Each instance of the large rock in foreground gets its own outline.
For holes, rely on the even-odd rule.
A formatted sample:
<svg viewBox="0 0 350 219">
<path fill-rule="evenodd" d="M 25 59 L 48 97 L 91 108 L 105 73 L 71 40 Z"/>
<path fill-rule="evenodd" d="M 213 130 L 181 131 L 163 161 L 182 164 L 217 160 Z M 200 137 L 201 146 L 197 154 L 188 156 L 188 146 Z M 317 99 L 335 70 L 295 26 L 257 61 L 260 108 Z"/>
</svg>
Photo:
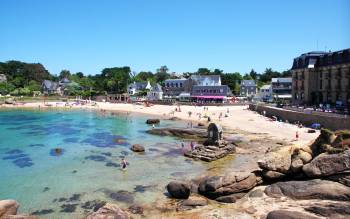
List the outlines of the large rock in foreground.
<svg viewBox="0 0 350 219">
<path fill-rule="evenodd" d="M 327 176 L 343 172 L 349 170 L 350 170 L 350 150 L 337 154 L 329 154 L 323 155 L 323 154 L 318 156 L 309 163 L 303 166 L 303 170 L 306 175 L 310 177 L 316 177 Z"/>
<path fill-rule="evenodd" d="M 253 173 L 241 172 L 235 173 L 230 173 L 223 176 L 214 176 L 206 178 L 199 184 L 199 193 L 207 197 L 212 199 L 216 199 L 221 196 L 227 196 L 235 193 L 239 193 L 243 191 L 247 191 L 253 188 L 257 183 L 257 176 Z"/>
<path fill-rule="evenodd" d="M 271 152 L 267 153 L 265 158 L 263 160 L 259 160 L 258 163 L 259 167 L 264 170 L 278 172 L 285 174 L 288 173 L 289 170 L 291 166 L 291 153 L 288 147 L 279 150 L 275 152 Z"/>
<path fill-rule="evenodd" d="M 333 200 L 346 201 L 350 201 L 350 187 L 348 187 L 336 182 L 326 180 L 314 179 L 316 180 L 301 181 L 297 181 L 279 182 L 266 187 L 265 190 L 266 195 L 273 197 L 278 197 L 285 196 L 296 199 L 316 199 Z"/>
<path fill-rule="evenodd" d="M 308 214 L 303 213 L 294 211 L 280 210 L 277 210 L 269 212 L 266 219 L 319 219 L 319 217 L 313 216 L 312 216 Z"/>
<path fill-rule="evenodd" d="M 130 218 L 129 214 L 121 209 L 115 204 L 112 204 L 108 203 L 102 207 L 97 211 L 88 215 L 86 218 L 87 219 L 130 219 Z"/>
<path fill-rule="evenodd" d="M 182 199 L 186 199 L 189 197 L 191 190 L 190 192 L 190 188 L 191 188 L 189 183 L 177 181 L 171 181 L 167 186 L 167 190 L 169 193 L 173 198 Z"/>
<path fill-rule="evenodd" d="M 19 204 L 14 200 L 0 200 L 0 218 L 4 217 L 5 216 L 11 215 L 15 215 L 17 214 L 17 210 L 19 206 Z"/>
</svg>

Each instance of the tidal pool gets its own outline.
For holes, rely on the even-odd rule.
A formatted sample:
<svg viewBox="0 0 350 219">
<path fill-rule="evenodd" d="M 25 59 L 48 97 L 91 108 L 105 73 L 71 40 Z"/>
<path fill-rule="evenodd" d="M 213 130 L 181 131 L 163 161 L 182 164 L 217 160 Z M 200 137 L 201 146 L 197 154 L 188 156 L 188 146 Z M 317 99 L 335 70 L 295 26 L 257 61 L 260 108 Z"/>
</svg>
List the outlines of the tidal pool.
<svg viewBox="0 0 350 219">
<path fill-rule="evenodd" d="M 144 132 L 152 127 L 144 123 L 149 116 L 120 113 L 103 113 L 85 110 L 68 111 L 52 110 L 45 111 L 25 110 L 1 110 L 0 118 L 0 199 L 16 199 L 20 204 L 19 213 L 28 213 L 38 215 L 43 218 L 74 218 L 83 216 L 107 202 L 116 203 L 122 207 L 126 207 L 132 204 L 150 204 L 160 197 L 164 197 L 165 186 L 171 179 L 191 178 L 206 170 L 205 164 L 201 162 L 192 162 L 182 156 L 181 148 L 178 140 L 174 138 L 150 135 Z M 143 145 L 146 149 L 145 154 L 138 154 L 129 150 L 130 146 L 136 143 Z M 186 123 L 162 120 L 160 126 L 186 127 Z M 126 171 L 121 171 L 119 167 L 120 161 L 124 156 L 129 164 Z"/>
</svg>

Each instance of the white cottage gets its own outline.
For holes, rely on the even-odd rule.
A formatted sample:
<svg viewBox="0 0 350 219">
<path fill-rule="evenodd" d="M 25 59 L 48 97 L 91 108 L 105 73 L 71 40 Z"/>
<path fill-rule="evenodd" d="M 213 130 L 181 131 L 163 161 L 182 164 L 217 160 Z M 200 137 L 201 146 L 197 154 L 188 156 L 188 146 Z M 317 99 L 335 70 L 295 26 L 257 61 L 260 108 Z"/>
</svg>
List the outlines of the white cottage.
<svg viewBox="0 0 350 219">
<path fill-rule="evenodd" d="M 143 90 L 148 89 L 146 90 L 151 90 L 152 88 L 152 87 L 149 81 L 145 82 L 134 82 L 128 85 L 128 86 L 127 90 L 129 95 L 134 95 Z"/>
<path fill-rule="evenodd" d="M 153 86 L 151 90 L 147 93 L 147 99 L 151 101 L 162 100 L 163 98 L 163 93 L 161 85 L 157 83 L 157 84 Z"/>
</svg>

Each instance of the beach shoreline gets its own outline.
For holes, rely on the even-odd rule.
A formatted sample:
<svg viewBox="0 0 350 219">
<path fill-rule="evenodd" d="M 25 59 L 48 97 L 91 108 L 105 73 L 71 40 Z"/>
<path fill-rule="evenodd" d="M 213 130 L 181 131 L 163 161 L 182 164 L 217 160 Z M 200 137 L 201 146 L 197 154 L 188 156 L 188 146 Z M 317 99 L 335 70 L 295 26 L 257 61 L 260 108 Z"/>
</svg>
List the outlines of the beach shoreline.
<svg viewBox="0 0 350 219">
<path fill-rule="evenodd" d="M 47 109 L 64 109 L 71 110 L 78 109 L 83 110 L 85 109 L 103 112 L 132 113 L 147 115 L 151 118 L 168 119 L 174 118 L 182 120 L 189 123 L 189 125 L 197 126 L 198 123 L 208 124 L 207 116 L 211 117 L 211 121 L 219 124 L 224 128 L 224 132 L 235 132 L 251 134 L 264 134 L 274 139 L 284 140 L 300 146 L 308 143 L 314 140 L 319 134 L 318 130 L 314 133 L 308 133 L 309 128 L 305 127 L 301 128 L 293 124 L 282 122 L 274 121 L 255 112 L 247 109 L 247 106 L 209 106 L 208 110 L 204 110 L 204 106 L 196 106 L 180 105 L 181 111 L 175 111 L 176 105 L 152 105 L 148 107 L 141 105 L 125 103 L 117 103 L 99 102 L 95 105 L 88 104 L 82 105 L 74 105 L 73 102 L 69 102 L 67 107 L 66 102 L 46 102 L 45 104 L 42 102 L 29 102 L 20 105 L 4 104 L 0 106 L 0 109 L 38 109 L 42 110 Z M 296 133 L 298 132 L 298 139 L 296 139 Z M 199 112 L 201 115 L 201 119 L 199 119 Z M 220 113 L 223 116 L 219 119 Z M 192 116 L 189 116 L 189 112 L 191 112 Z"/>
</svg>

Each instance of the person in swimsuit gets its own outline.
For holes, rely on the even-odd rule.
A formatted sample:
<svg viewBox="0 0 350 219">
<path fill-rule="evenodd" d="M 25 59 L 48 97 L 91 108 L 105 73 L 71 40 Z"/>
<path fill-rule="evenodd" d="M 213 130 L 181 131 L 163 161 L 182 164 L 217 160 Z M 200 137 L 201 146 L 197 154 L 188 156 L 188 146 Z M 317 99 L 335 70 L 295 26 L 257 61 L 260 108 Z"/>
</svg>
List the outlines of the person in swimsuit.
<svg viewBox="0 0 350 219">
<path fill-rule="evenodd" d="M 123 170 L 126 169 L 127 163 L 125 159 L 123 158 L 120 165 Z"/>
</svg>

